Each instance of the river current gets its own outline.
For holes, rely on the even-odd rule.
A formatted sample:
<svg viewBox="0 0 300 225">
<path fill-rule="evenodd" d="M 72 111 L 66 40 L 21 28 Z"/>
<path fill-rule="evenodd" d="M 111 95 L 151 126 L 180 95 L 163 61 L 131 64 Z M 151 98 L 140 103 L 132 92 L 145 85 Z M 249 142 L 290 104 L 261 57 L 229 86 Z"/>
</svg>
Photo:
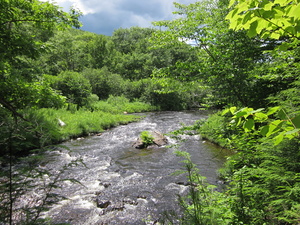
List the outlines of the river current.
<svg viewBox="0 0 300 225">
<path fill-rule="evenodd" d="M 66 178 L 76 179 L 82 184 L 64 181 L 61 188 L 54 191 L 66 198 L 51 207 L 49 211 L 43 215 L 51 218 L 54 223 L 83 224 L 155 224 L 163 221 L 166 212 L 174 212 L 180 216 L 180 209 L 176 196 L 187 193 L 186 175 L 173 175 L 171 174 L 183 168 L 182 159 L 174 154 L 177 149 L 182 150 L 190 153 L 193 162 L 199 167 L 201 175 L 207 177 L 207 181 L 212 184 L 218 184 L 217 170 L 224 163 L 225 157 L 223 151 L 208 143 L 203 142 L 198 135 L 189 136 L 184 134 L 186 141 L 180 142 L 167 136 L 170 144 L 179 144 L 179 147 L 162 147 L 150 149 L 135 149 L 132 145 L 143 130 L 156 131 L 166 134 L 179 128 L 183 125 L 191 125 L 196 121 L 207 117 L 207 113 L 199 111 L 189 111 L 185 112 L 158 112 L 145 114 L 145 118 L 140 121 L 116 127 L 106 131 L 100 135 L 74 140 L 62 144 L 70 150 L 62 148 L 49 153 L 47 166 L 53 170 L 58 170 L 74 160 L 81 159 L 84 164 L 69 169 L 62 175 Z M 176 223 L 175 216 L 173 222 Z"/>
</svg>

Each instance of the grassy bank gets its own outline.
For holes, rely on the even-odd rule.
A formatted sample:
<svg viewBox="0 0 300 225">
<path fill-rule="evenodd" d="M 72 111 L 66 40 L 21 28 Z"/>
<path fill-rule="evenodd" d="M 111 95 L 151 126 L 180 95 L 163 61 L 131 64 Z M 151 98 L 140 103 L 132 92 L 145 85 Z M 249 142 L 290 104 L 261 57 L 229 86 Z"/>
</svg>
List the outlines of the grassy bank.
<svg viewBox="0 0 300 225">
<path fill-rule="evenodd" d="M 40 149 L 44 147 L 62 142 L 73 138 L 85 136 L 95 133 L 103 132 L 106 129 L 131 122 L 139 120 L 139 116 L 131 114 L 129 113 L 151 111 L 155 110 L 155 108 L 148 104 L 140 102 L 130 102 L 126 99 L 122 97 L 112 97 L 107 101 L 97 101 L 90 105 L 90 107 L 77 109 L 76 105 L 69 105 L 61 109 L 46 108 L 36 109 L 26 109 L 19 112 L 23 115 L 23 119 L 19 118 L 17 120 L 9 114 L 6 114 L 5 111 L 0 112 L 3 116 L 3 123 L 0 129 L 0 134 L 6 142 L 1 142 L 0 146 L 3 150 L 0 155 L 6 155 L 9 151 L 16 155 L 20 154 L 22 155 L 32 149 Z"/>
<path fill-rule="evenodd" d="M 0 221 L 5 221 L 5 225 L 14 220 L 13 224 L 51 224 L 39 218 L 41 212 L 46 211 L 53 203 L 61 200 L 64 197 L 53 193 L 54 189 L 63 188 L 65 178 L 62 179 L 62 174 L 66 173 L 70 167 L 83 165 L 81 159 L 76 159 L 64 165 L 59 169 L 52 170 L 44 166 L 44 152 L 53 149 L 52 146 L 67 140 L 81 136 L 85 136 L 96 133 L 102 132 L 109 128 L 139 120 L 142 117 L 130 113 L 156 110 L 151 105 L 139 102 L 130 102 L 123 97 L 112 97 L 107 101 L 96 101 L 88 106 L 79 108 L 74 104 L 69 104 L 60 109 L 48 108 L 29 108 L 17 111 L 18 116 L 14 116 L 2 107 L 0 107 L 0 118 L 1 116 L 0 133 L 1 138 L 0 145 L 0 201 L 2 204 L 0 207 Z M 23 197 L 24 193 L 34 193 L 38 193 L 27 202 Z M 77 183 L 77 180 L 71 179 L 68 181 Z"/>
<path fill-rule="evenodd" d="M 108 112 L 98 111 L 94 111 L 80 110 L 73 112 L 67 111 L 62 109 L 58 110 L 52 109 L 39 109 L 36 113 L 40 114 L 56 127 L 59 137 L 55 142 L 60 142 L 72 138 L 82 136 L 86 136 L 92 133 L 102 132 L 106 129 L 138 120 L 141 117 L 137 116 L 123 113 L 113 114 Z"/>
</svg>

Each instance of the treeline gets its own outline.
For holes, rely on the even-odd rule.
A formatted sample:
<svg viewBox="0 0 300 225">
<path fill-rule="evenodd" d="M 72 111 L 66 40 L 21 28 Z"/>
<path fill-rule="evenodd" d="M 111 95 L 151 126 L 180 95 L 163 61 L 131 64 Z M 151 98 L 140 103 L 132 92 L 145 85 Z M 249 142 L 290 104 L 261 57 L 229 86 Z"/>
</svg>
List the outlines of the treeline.
<svg viewBox="0 0 300 225">
<path fill-rule="evenodd" d="M 111 37 L 78 30 L 72 28 L 64 31 L 57 31 L 46 43 L 50 51 L 43 52 L 38 59 L 30 62 L 28 70 L 34 70 L 38 75 L 42 75 L 41 80 L 51 88 L 67 98 L 66 102 L 75 104 L 79 107 L 91 107 L 90 102 L 98 99 L 105 100 L 110 96 L 123 96 L 127 98 L 131 101 L 142 101 L 158 107 L 161 110 L 181 110 L 199 106 L 202 96 L 197 84 L 186 84 L 179 82 L 173 83 L 173 90 L 168 92 L 161 92 L 163 86 L 151 79 L 153 71 L 166 67 L 174 66 L 176 63 L 185 62 L 197 57 L 188 44 L 176 46 L 169 48 L 151 49 L 151 44 L 149 40 L 156 29 L 133 27 L 126 29 L 116 29 Z M 176 86 L 183 86 L 190 87 L 185 90 L 176 90 Z M 43 108 L 51 106 L 51 102 L 44 102 Z"/>
</svg>

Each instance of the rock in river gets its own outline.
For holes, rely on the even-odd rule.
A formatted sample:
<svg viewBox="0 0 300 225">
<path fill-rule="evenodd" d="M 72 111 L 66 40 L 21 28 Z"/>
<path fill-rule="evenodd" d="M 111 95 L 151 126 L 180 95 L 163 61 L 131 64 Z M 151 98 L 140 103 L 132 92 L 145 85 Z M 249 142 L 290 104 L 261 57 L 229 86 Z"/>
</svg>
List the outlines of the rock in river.
<svg viewBox="0 0 300 225">
<path fill-rule="evenodd" d="M 142 149 L 146 147 L 149 148 L 158 147 L 166 145 L 168 142 L 167 138 L 160 132 L 158 131 L 149 131 L 149 134 L 154 138 L 153 140 L 153 144 L 149 145 L 150 146 L 145 146 L 141 137 L 137 137 L 139 138 L 134 142 L 132 146 L 138 149 Z"/>
</svg>

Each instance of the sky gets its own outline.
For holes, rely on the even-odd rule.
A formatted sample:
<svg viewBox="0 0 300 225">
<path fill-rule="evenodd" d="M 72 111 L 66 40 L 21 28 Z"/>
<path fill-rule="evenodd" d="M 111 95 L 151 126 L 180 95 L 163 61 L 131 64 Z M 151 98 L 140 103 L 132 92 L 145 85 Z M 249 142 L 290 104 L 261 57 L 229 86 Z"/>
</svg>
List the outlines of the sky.
<svg viewBox="0 0 300 225">
<path fill-rule="evenodd" d="M 100 34 L 111 36 L 114 30 L 121 28 L 129 28 L 134 26 L 145 27 L 153 27 L 150 22 L 165 20 L 169 20 L 176 17 L 171 13 L 176 10 L 173 4 L 174 0 L 43 0 L 44 1 L 49 1 L 62 7 L 64 11 L 68 12 L 71 6 L 73 6 L 81 11 L 84 15 L 79 19 L 83 24 L 82 30 L 88 31 Z M 188 4 L 196 2 L 196 0 L 175 0 L 177 3 L 184 4 Z"/>
</svg>

